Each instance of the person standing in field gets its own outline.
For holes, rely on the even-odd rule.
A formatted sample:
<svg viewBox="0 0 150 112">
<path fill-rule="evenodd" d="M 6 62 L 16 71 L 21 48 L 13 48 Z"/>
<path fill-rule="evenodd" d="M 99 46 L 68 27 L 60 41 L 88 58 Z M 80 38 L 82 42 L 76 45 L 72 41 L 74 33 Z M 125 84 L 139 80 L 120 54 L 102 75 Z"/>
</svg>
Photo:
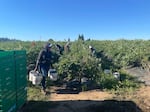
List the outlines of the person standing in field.
<svg viewBox="0 0 150 112">
<path fill-rule="evenodd" d="M 52 44 L 49 43 L 48 42 L 40 52 L 37 59 L 36 65 L 34 71 L 38 71 L 37 70 L 42 74 L 42 79 L 41 83 L 42 89 L 42 93 L 46 94 L 46 82 L 45 84 L 46 80 L 47 75 L 48 77 L 48 72 L 51 66 L 51 50 Z"/>
<path fill-rule="evenodd" d="M 89 48 L 92 56 L 95 56 L 96 55 L 96 51 L 90 44 Z"/>
</svg>

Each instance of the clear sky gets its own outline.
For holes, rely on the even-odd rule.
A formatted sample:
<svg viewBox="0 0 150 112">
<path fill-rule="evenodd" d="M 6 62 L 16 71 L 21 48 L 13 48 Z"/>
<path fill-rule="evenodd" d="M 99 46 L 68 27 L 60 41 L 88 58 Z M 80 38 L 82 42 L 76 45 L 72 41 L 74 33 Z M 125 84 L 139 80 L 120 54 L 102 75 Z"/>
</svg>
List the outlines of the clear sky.
<svg viewBox="0 0 150 112">
<path fill-rule="evenodd" d="M 104 40 L 128 39 L 150 39 L 150 0 L 0 0 L 0 37 L 16 38 L 22 40 L 46 40 L 51 39 L 56 40 L 64 40 L 69 38 L 72 40 L 76 40 L 79 34 L 83 34 L 85 37 L 85 39 Z"/>
</svg>

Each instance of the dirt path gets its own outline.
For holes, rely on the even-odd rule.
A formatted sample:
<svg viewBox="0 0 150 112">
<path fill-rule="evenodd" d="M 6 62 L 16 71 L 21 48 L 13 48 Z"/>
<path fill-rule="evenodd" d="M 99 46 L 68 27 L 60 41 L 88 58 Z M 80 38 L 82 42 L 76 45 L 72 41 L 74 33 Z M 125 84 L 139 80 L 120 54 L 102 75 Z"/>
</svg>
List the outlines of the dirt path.
<svg viewBox="0 0 150 112">
<path fill-rule="evenodd" d="M 127 96 L 123 96 L 121 95 L 122 98 L 119 97 L 121 96 L 114 96 L 114 95 L 104 91 L 98 90 L 92 90 L 84 92 L 77 93 L 64 90 L 62 87 L 58 88 L 59 87 L 51 87 L 51 91 L 49 95 L 44 97 L 46 98 L 43 100 L 30 100 L 26 106 L 25 106 L 21 112 L 150 112 L 150 86 L 144 86 L 140 88 L 138 89 L 140 90 L 135 91 L 131 94 L 127 94 Z M 38 93 L 37 96 L 33 96 L 36 97 L 38 97 L 39 96 L 38 89 L 35 89 L 36 93 Z M 59 93 L 58 91 L 59 89 Z"/>
<path fill-rule="evenodd" d="M 58 94 L 54 91 L 56 91 L 56 89 L 60 89 L 55 87 L 51 89 L 52 95 L 51 93 L 50 101 L 52 101 L 56 103 L 58 103 L 58 104 L 57 108 L 53 108 L 49 109 L 49 112 L 89 112 L 88 109 L 88 107 L 99 104 L 100 103 L 106 99 L 108 99 L 112 98 L 112 95 L 106 92 L 103 92 L 99 90 L 93 90 L 84 92 L 76 93 L 68 93 L 68 91 L 64 92 L 63 90 L 63 94 Z"/>
<path fill-rule="evenodd" d="M 136 101 L 139 107 L 143 109 L 144 112 L 150 112 L 150 86 L 146 86 L 148 87 L 143 87 L 139 89 L 139 92 L 138 90 L 135 96 Z"/>
<path fill-rule="evenodd" d="M 66 93 L 60 94 L 58 94 L 54 91 L 59 88 L 54 87 L 50 90 L 53 90 L 51 91 L 52 93 L 50 99 L 52 101 L 60 101 L 75 100 L 94 100 L 92 101 L 103 100 L 108 99 L 112 97 L 112 95 L 107 92 L 103 92 L 99 90 L 94 90 L 82 92 L 76 93 L 67 93 L 68 91 Z"/>
<path fill-rule="evenodd" d="M 113 95 L 108 93 L 109 92 L 105 92 L 98 90 L 94 90 L 78 93 L 80 94 L 58 94 L 54 92 L 51 96 L 50 100 L 55 102 L 59 104 L 60 105 L 56 107 L 58 108 L 53 108 L 49 109 L 49 112 L 88 112 L 97 112 L 101 111 L 105 112 L 109 111 L 110 112 L 121 112 L 119 111 L 128 112 L 150 112 L 150 88 L 149 86 L 145 86 L 137 90 L 133 95 L 132 93 L 130 97 L 131 98 L 120 101 L 118 100 L 113 100 Z M 51 89 L 54 91 L 56 88 Z"/>
</svg>

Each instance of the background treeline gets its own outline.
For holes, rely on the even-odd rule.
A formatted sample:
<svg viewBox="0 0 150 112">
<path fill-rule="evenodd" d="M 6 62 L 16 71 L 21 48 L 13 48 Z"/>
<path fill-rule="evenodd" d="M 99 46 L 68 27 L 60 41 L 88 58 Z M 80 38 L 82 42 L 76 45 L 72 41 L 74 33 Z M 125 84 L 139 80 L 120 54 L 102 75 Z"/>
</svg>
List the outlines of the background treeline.
<svg viewBox="0 0 150 112">
<path fill-rule="evenodd" d="M 6 37 L 0 37 L 0 42 L 13 41 L 20 41 L 15 39 L 10 39 Z"/>
</svg>

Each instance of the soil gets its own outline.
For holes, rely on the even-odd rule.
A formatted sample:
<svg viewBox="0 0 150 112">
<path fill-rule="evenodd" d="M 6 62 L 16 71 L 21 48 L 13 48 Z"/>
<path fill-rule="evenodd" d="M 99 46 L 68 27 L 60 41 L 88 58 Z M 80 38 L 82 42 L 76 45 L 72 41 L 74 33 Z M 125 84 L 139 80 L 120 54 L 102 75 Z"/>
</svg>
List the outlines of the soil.
<svg viewBox="0 0 150 112">
<path fill-rule="evenodd" d="M 145 86 L 141 88 L 136 92 L 135 97 L 136 98 L 134 98 L 137 104 L 143 111 L 144 112 L 150 112 L 150 86 Z"/>
<path fill-rule="evenodd" d="M 121 100 L 120 97 L 121 96 L 114 96 L 114 94 L 109 93 L 105 91 L 99 90 L 99 89 L 82 92 L 78 92 L 66 90 L 61 87 L 51 87 L 50 95 L 46 96 L 46 100 L 42 101 L 36 100 L 38 101 L 30 101 L 25 105 L 21 111 L 22 112 L 150 112 L 150 86 L 144 86 L 140 88 L 139 89 L 139 90 L 134 91 L 133 94 L 129 94 L 128 96 L 122 96 Z"/>
<path fill-rule="evenodd" d="M 50 112 L 101 112 L 99 111 L 108 112 L 150 112 L 150 86 L 143 86 L 138 90 L 136 91 L 127 98 L 123 100 L 115 100 L 113 99 L 114 95 L 104 91 L 99 90 L 95 90 L 87 91 L 79 93 L 68 93 L 68 90 L 66 93 L 63 91 L 63 94 L 55 92 L 56 89 L 59 90 L 64 90 L 59 88 L 54 87 L 51 89 L 52 95 L 51 93 L 50 101 L 54 102 L 59 105 L 54 108 L 51 108 L 47 111 Z"/>
<path fill-rule="evenodd" d="M 108 99 L 112 97 L 112 95 L 106 92 L 103 92 L 99 90 L 94 90 L 82 92 L 79 93 L 74 91 L 67 90 L 60 88 L 53 87 L 51 92 L 52 92 L 50 99 L 50 101 L 52 101 L 59 104 L 58 105 L 56 108 L 53 108 L 49 109 L 49 112 L 88 112 L 87 107 L 94 105 L 95 105 L 106 99 Z M 57 91 L 58 89 L 59 91 L 59 92 Z"/>
<path fill-rule="evenodd" d="M 68 90 L 61 88 L 55 87 L 51 87 L 51 94 L 52 92 L 50 99 L 52 101 L 60 101 L 75 100 L 94 100 L 92 101 L 103 100 L 108 99 L 112 97 L 112 95 L 107 92 L 104 92 L 98 89 L 97 90 L 93 90 L 82 92 L 80 92 Z"/>
</svg>

